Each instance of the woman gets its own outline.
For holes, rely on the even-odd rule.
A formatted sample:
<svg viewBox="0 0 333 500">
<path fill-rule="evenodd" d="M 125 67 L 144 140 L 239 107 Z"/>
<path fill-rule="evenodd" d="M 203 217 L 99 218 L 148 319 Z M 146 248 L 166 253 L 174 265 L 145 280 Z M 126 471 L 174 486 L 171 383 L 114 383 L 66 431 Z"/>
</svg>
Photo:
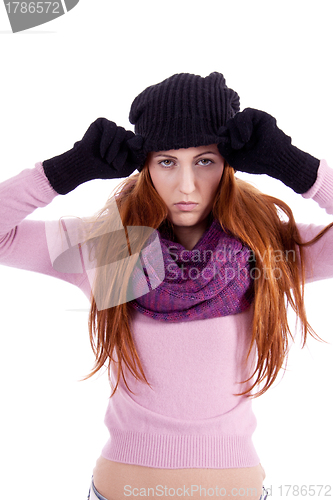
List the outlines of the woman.
<svg viewBox="0 0 333 500">
<path fill-rule="evenodd" d="M 297 149 L 268 113 L 248 108 L 240 113 L 238 94 L 227 87 L 223 75 L 214 72 L 205 78 L 188 74 L 178 74 L 146 89 L 135 99 L 131 107 L 130 120 L 135 126 L 135 135 L 103 118 L 96 120 L 72 150 L 42 163 L 1 184 L 1 263 L 45 273 L 68 281 L 80 287 L 91 300 L 89 331 L 97 362 L 89 377 L 107 365 L 112 391 L 105 419 L 110 436 L 94 469 L 89 499 L 116 500 L 128 496 L 250 497 L 254 499 L 267 498 L 262 487 L 265 475 L 251 438 L 257 422 L 251 408 L 251 398 L 262 394 L 273 384 L 286 357 L 290 332 L 287 321 L 287 304 L 291 305 L 301 321 L 304 343 L 308 333 L 315 335 L 307 321 L 303 298 L 303 283 L 333 275 L 330 256 L 333 246 L 333 234 L 328 228 L 295 223 L 291 210 L 280 200 L 263 194 L 234 175 L 236 169 L 255 174 L 267 173 L 333 214 L 333 172 L 326 164 Z M 89 221 L 68 220 L 53 224 L 23 220 L 34 208 L 47 205 L 57 194 L 66 194 L 82 183 L 97 178 L 120 178 L 129 176 L 136 168 L 140 171 L 125 180 L 98 215 Z"/>
</svg>

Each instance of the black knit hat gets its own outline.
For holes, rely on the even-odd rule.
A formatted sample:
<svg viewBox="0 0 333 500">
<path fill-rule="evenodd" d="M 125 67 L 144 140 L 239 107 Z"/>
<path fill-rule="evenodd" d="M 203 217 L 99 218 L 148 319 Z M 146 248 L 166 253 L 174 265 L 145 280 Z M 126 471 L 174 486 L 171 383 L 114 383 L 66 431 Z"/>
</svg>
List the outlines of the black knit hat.
<svg viewBox="0 0 333 500">
<path fill-rule="evenodd" d="M 215 72 L 206 77 L 186 73 L 176 74 L 157 84 L 147 88 L 135 98 L 132 104 L 129 117 L 130 122 L 135 125 L 135 133 L 141 135 L 143 139 L 143 153 L 201 146 L 219 143 L 218 129 L 225 124 L 227 120 L 235 115 L 240 109 L 238 94 L 226 86 L 225 79 L 221 73 Z"/>
</svg>

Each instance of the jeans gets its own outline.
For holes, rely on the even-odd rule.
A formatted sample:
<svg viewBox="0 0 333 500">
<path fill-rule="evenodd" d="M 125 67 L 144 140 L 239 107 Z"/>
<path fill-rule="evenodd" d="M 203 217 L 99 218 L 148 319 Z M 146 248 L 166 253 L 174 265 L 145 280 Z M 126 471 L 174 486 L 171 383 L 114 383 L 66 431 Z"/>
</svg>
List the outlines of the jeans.
<svg viewBox="0 0 333 500">
<path fill-rule="evenodd" d="M 263 492 L 259 500 L 266 500 L 266 499 L 268 496 L 268 492 L 263 486 Z"/>
<path fill-rule="evenodd" d="M 92 480 L 90 489 L 89 490 L 88 499 L 86 500 L 108 500 L 98 492 L 95 487 L 93 480 Z"/>
<path fill-rule="evenodd" d="M 93 480 L 89 491 L 88 498 L 87 500 L 108 500 L 103 496 L 97 491 L 93 482 Z M 259 500 L 266 500 L 268 493 L 263 486 L 263 492 Z"/>
</svg>

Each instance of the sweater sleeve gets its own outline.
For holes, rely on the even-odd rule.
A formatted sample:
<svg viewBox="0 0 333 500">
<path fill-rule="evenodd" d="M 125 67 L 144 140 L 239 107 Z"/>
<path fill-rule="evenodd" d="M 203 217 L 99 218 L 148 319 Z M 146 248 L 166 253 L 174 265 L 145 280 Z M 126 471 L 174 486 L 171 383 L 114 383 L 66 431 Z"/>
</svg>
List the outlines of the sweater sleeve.
<svg viewBox="0 0 333 500">
<path fill-rule="evenodd" d="M 0 264 L 44 274 L 55 277 L 73 284 L 81 288 L 86 295 L 90 296 L 90 288 L 86 273 L 83 267 L 78 265 L 71 268 L 71 272 L 60 272 L 53 267 L 52 256 L 53 249 L 52 244 L 58 233 L 54 228 L 59 227 L 59 221 L 53 222 L 48 222 L 36 220 L 27 220 L 26 217 L 40 207 L 45 207 L 57 196 L 58 192 L 54 191 L 45 175 L 41 161 L 33 168 L 24 170 L 17 175 L 5 181 L 0 184 Z"/>
<path fill-rule="evenodd" d="M 314 244 L 304 247 L 305 262 L 306 270 L 306 283 L 324 279 L 333 278 L 333 226 Z M 333 214 L 333 169 L 330 168 L 325 160 L 321 160 L 316 181 L 314 185 L 305 193 L 302 196 L 307 199 L 312 199 L 329 214 Z M 298 223 L 297 225 L 303 242 L 309 241 L 317 235 L 327 225 L 322 225 Z"/>
</svg>

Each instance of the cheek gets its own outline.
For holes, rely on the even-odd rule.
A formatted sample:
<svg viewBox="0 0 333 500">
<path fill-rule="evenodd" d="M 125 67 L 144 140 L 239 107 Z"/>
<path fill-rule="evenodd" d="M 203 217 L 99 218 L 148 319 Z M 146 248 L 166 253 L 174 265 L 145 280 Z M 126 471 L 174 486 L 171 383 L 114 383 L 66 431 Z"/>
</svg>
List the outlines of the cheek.
<svg viewBox="0 0 333 500">
<path fill-rule="evenodd" d="M 204 183 L 203 187 L 205 195 L 207 202 L 211 202 L 214 198 L 222 177 L 223 169 L 221 169 L 221 171 L 215 173 L 215 172 L 210 176 L 209 181 Z"/>
<path fill-rule="evenodd" d="M 170 196 L 169 195 L 170 188 L 169 190 L 168 179 L 164 176 L 162 175 L 161 171 L 159 171 L 153 167 L 149 170 L 152 182 L 157 192 L 166 204 Z"/>
</svg>

